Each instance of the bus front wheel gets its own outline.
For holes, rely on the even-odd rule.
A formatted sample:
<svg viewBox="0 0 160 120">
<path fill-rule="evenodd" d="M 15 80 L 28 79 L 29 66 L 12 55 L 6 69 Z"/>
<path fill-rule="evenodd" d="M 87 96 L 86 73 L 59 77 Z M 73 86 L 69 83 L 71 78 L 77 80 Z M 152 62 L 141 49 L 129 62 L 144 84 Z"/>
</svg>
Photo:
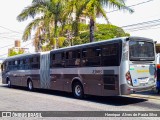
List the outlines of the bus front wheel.
<svg viewBox="0 0 160 120">
<path fill-rule="evenodd" d="M 73 84 L 73 93 L 76 98 L 81 99 L 84 97 L 84 92 L 82 84 L 79 82 L 77 82 Z"/>
</svg>

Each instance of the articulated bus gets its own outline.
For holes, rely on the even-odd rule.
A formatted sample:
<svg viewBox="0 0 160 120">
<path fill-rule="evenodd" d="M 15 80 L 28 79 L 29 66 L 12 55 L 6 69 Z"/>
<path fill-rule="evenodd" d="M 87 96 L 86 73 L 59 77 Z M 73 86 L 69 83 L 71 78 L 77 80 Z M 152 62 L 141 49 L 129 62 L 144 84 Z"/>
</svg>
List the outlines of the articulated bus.
<svg viewBox="0 0 160 120">
<path fill-rule="evenodd" d="M 155 88 L 156 82 L 156 71 L 155 48 L 155 42 L 151 39 L 139 37 L 121 37 L 123 38 L 118 38 L 85 44 L 62 48 L 43 53 L 26 54 L 9 57 L 3 62 L 2 66 L 2 84 L 8 84 L 9 88 L 13 85 L 20 86 L 26 86 L 29 90 L 33 90 L 33 88 L 38 88 L 54 90 L 72 92 L 76 98 L 82 98 L 85 94 L 92 95 L 101 96 L 105 96 L 126 95 L 134 92 L 138 92 L 148 90 Z"/>
</svg>

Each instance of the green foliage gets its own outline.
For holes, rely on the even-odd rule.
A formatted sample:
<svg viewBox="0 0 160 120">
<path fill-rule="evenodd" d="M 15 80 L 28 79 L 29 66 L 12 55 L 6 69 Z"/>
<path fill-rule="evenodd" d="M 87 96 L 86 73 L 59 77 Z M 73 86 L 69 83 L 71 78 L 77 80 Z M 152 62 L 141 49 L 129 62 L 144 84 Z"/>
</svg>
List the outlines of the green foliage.
<svg viewBox="0 0 160 120">
<path fill-rule="evenodd" d="M 95 38 L 95 41 L 97 41 L 109 39 L 117 37 L 122 37 L 127 36 L 130 34 L 126 34 L 123 29 L 114 25 L 108 24 L 97 24 L 97 30 L 95 32 L 95 36 L 94 34 Z"/>
<path fill-rule="evenodd" d="M 57 44 L 58 48 L 61 48 L 65 46 L 65 42 L 66 38 L 64 37 L 58 37 L 57 39 L 53 38 L 54 39 L 51 39 L 50 43 L 44 46 L 42 46 L 42 51 L 48 51 L 53 49 L 55 44 Z M 66 46 L 67 46 L 67 45 L 66 44 Z"/>
<path fill-rule="evenodd" d="M 13 56 L 21 54 L 25 53 L 24 52 L 23 50 L 20 50 L 17 52 L 13 50 L 10 50 L 10 54 L 7 56 Z"/>
<path fill-rule="evenodd" d="M 129 33 L 125 33 L 123 29 L 114 25 L 108 24 L 96 24 L 96 28 L 94 36 L 95 37 L 95 41 L 98 41 L 110 39 L 117 37 L 131 36 L 130 35 Z M 76 38 L 75 37 L 73 41 L 74 45 L 86 43 L 90 42 L 89 41 L 89 33 L 88 29 L 87 29 L 88 25 L 82 25 L 85 26 L 86 30 L 86 31 L 81 32 L 79 35 L 80 36 Z"/>
</svg>

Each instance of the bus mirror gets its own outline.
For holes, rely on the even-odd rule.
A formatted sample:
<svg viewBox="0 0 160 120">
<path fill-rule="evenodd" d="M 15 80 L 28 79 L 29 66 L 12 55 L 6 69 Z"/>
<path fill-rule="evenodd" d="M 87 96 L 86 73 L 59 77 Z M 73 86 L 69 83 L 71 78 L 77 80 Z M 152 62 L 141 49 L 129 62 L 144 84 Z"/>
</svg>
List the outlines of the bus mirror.
<svg viewBox="0 0 160 120">
<path fill-rule="evenodd" d="M 129 41 L 129 38 L 126 38 L 126 41 Z"/>
<path fill-rule="evenodd" d="M 155 45 L 157 42 L 158 41 L 154 41 Z"/>
</svg>

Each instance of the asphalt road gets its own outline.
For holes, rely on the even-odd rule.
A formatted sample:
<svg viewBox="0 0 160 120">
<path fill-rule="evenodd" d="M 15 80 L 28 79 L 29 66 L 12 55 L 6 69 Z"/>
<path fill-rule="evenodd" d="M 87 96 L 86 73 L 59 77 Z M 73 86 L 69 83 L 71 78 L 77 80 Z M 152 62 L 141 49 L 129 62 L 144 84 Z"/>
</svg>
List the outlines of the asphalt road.
<svg viewBox="0 0 160 120">
<path fill-rule="evenodd" d="M 82 100 L 75 99 L 72 95 L 72 94 L 61 92 L 54 91 L 38 90 L 31 92 L 27 91 L 26 88 L 17 87 L 9 88 L 5 85 L 0 84 L 0 111 L 156 111 L 160 111 L 160 100 L 158 99 L 152 99 L 140 97 L 139 98 L 131 96 L 127 96 L 105 97 L 100 97 L 90 96 Z M 147 120 L 155 119 L 159 119 L 157 118 L 151 118 L 143 117 L 141 119 L 149 119 Z M 112 117 L 102 118 L 102 117 L 98 119 L 114 119 L 116 119 Z M 98 118 L 77 118 L 80 119 L 96 119 Z M 125 119 L 130 119 L 134 118 L 130 118 L 125 117 Z M 74 118 L 64 118 L 67 119 L 76 119 Z M 118 119 L 124 119 L 123 117 L 122 117 Z M 133 120 L 138 119 L 139 119 L 138 117 Z M 52 118 L 46 118 L 49 119 L 54 119 Z M 61 118 L 55 118 L 58 119 L 63 119 Z M 47 119 L 45 118 L 40 118 L 43 119 Z"/>
</svg>

